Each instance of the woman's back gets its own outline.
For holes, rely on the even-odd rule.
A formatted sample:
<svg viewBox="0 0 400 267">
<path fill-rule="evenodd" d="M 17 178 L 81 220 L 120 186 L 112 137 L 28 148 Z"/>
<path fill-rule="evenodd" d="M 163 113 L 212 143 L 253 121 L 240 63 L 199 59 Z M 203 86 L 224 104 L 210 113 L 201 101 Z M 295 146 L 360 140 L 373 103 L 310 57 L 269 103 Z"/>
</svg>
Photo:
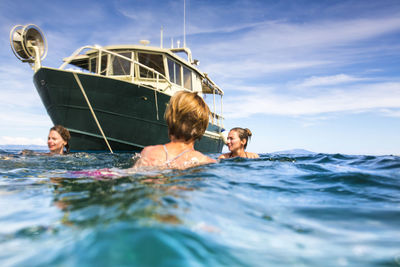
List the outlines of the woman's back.
<svg viewBox="0 0 400 267">
<path fill-rule="evenodd" d="M 171 142 L 164 145 L 157 145 L 145 147 L 142 151 L 139 160 L 135 163 L 135 167 L 149 166 L 153 167 L 164 168 L 184 169 L 190 167 L 201 164 L 214 163 L 217 161 L 210 158 L 195 150 L 194 145 L 195 141 L 200 139 L 206 131 L 208 124 L 210 112 L 208 106 L 200 96 L 193 92 L 180 91 L 174 94 L 171 98 L 167 107 L 164 115 L 168 128 L 168 135 Z"/>
<path fill-rule="evenodd" d="M 142 167 L 146 166 L 151 167 L 170 168 L 179 169 L 183 169 L 202 164 L 213 163 L 217 162 L 215 160 L 193 149 L 193 147 L 184 148 L 180 143 L 169 143 L 165 145 L 161 145 L 149 146 L 143 149 L 141 156 L 137 163 L 136 162 L 135 167 Z"/>
</svg>

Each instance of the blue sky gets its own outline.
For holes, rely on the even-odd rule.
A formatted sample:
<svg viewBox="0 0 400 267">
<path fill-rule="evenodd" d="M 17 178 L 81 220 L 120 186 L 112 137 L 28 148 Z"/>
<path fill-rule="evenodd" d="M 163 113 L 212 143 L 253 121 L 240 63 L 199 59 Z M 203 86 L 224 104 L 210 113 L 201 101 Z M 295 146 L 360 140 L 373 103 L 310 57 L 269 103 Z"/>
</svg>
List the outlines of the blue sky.
<svg viewBox="0 0 400 267">
<path fill-rule="evenodd" d="M 237 126 L 248 127 L 254 134 L 247 150 L 262 153 L 298 148 L 324 153 L 363 154 L 375 155 L 400 153 L 400 2 L 380 0 L 338 1 L 252 1 L 242 0 L 218 1 L 202 1 L 186 0 L 186 44 L 191 48 L 194 58 L 201 60 L 198 68 L 205 72 L 225 91 L 224 102 L 225 125 L 227 129 Z M 16 59 L 9 46 L 9 32 L 15 24 L 36 24 L 43 30 L 48 42 L 48 55 L 42 65 L 59 68 L 63 57 L 67 57 L 80 46 L 97 44 L 102 45 L 136 43 L 142 39 L 149 39 L 154 46 L 160 45 L 160 27 L 164 27 L 164 46 L 170 46 L 171 40 L 183 42 L 183 1 L 128 0 L 104 1 L 44 1 L 0 0 L 0 144 L 45 144 L 51 123 L 32 82 L 33 71 L 25 64 Z"/>
</svg>

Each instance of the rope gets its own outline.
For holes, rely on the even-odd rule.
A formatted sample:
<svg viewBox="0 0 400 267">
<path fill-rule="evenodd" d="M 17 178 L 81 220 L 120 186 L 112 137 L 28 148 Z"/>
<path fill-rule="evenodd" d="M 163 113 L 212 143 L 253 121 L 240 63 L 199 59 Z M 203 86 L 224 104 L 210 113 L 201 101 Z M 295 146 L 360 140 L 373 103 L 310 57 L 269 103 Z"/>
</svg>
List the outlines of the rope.
<svg viewBox="0 0 400 267">
<path fill-rule="evenodd" d="M 157 94 L 156 90 L 154 90 L 155 98 L 156 111 L 157 115 L 157 120 L 159 120 L 159 114 L 158 107 Z"/>
<path fill-rule="evenodd" d="M 75 72 L 73 74 L 84 97 L 86 101 L 94 119 L 105 141 L 111 153 L 113 154 L 113 152 L 103 131 L 102 128 L 99 123 L 90 103 L 88 98 L 82 85 L 79 78 Z"/>
</svg>

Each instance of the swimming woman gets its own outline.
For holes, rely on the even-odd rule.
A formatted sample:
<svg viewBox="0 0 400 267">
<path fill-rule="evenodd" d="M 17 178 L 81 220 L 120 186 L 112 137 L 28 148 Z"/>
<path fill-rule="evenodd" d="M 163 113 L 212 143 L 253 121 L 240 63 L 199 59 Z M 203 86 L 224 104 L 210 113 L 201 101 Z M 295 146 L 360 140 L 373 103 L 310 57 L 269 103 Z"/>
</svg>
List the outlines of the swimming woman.
<svg viewBox="0 0 400 267">
<path fill-rule="evenodd" d="M 49 149 L 49 153 L 38 153 L 31 150 L 27 149 L 22 150 L 21 153 L 23 155 L 56 155 L 58 154 L 62 155 L 68 153 L 69 153 L 69 144 L 70 134 L 68 130 L 67 129 L 60 125 L 55 125 L 54 127 L 50 128 L 48 136 L 47 143 Z"/>
<path fill-rule="evenodd" d="M 60 125 L 56 125 L 50 129 L 47 142 L 48 147 L 50 151 L 50 154 L 61 154 L 69 153 L 69 144 L 70 134 L 68 130 L 67 129 Z"/>
<path fill-rule="evenodd" d="M 134 167 L 140 167 L 147 166 L 176 169 L 183 169 L 197 165 L 211 163 L 215 163 L 215 160 L 194 149 L 194 142 L 202 137 L 208 125 L 210 111 L 207 105 L 202 98 L 196 93 L 181 91 L 174 94 L 171 98 L 164 115 L 168 128 L 168 135 L 170 139 L 169 143 L 161 145 L 147 146 L 141 152 L 139 160 L 135 163 Z"/>
<path fill-rule="evenodd" d="M 249 138 L 251 138 L 252 134 L 250 130 L 246 128 L 245 129 L 238 127 L 234 128 L 232 128 L 229 133 L 227 139 L 227 145 L 230 151 L 231 152 L 223 154 L 217 159 L 224 159 L 236 157 L 251 158 L 259 158 L 259 155 L 255 153 L 250 152 L 246 152 L 245 150 L 247 146 Z"/>
</svg>

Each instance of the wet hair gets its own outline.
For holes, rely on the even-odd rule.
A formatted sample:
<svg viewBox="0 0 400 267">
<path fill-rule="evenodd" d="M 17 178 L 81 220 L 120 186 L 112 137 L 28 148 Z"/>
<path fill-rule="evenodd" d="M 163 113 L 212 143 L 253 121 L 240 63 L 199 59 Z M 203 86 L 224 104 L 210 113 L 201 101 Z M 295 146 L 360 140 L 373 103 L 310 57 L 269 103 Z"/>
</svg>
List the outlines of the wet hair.
<svg viewBox="0 0 400 267">
<path fill-rule="evenodd" d="M 251 139 L 252 133 L 248 128 L 244 128 L 237 127 L 233 128 L 229 131 L 235 131 L 237 132 L 240 139 L 241 140 L 246 140 L 246 143 L 244 145 L 244 149 L 246 149 L 248 142 L 249 139 Z"/>
<path fill-rule="evenodd" d="M 60 135 L 62 138 L 67 144 L 65 145 L 66 153 L 69 153 L 70 149 L 69 144 L 70 136 L 71 138 L 69 131 L 64 127 L 60 125 L 56 125 L 51 128 L 50 127 L 50 131 L 55 131 L 60 134 Z"/>
<path fill-rule="evenodd" d="M 209 119 L 210 112 L 209 108 L 202 98 L 197 93 L 181 91 L 174 94 L 171 98 L 164 115 L 166 121 L 168 126 L 168 135 L 173 136 L 178 139 L 182 139 L 186 141 L 196 140 L 201 138 L 207 128 Z"/>
</svg>

